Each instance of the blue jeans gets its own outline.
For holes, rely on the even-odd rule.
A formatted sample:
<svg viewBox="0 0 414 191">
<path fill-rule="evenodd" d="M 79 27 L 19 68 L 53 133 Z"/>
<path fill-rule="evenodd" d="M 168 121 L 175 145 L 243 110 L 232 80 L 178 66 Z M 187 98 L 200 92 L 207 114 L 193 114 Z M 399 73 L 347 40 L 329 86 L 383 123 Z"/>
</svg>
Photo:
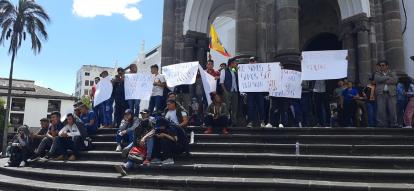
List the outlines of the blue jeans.
<svg viewBox="0 0 414 191">
<path fill-rule="evenodd" d="M 163 103 L 164 99 L 163 96 L 151 96 L 150 100 L 149 107 L 148 109 L 151 114 L 154 112 L 154 107 L 156 110 L 156 112 L 160 112 L 160 113 L 162 112 L 164 108 L 162 108 Z"/>
<path fill-rule="evenodd" d="M 129 144 L 133 142 L 134 138 L 134 131 L 132 130 L 126 132 L 128 133 L 122 136 L 121 136 L 118 134 L 122 131 L 120 130 L 118 130 L 116 134 L 116 140 L 117 144 L 121 144 L 122 142 L 123 141 L 129 145 Z"/>
<path fill-rule="evenodd" d="M 154 146 L 154 138 L 151 137 L 146 140 L 146 148 L 147 152 L 146 157 L 147 160 L 151 160 L 152 158 L 152 153 Z M 134 166 L 135 162 L 129 159 L 128 159 L 126 164 L 125 167 L 129 170 L 134 168 Z M 131 149 L 133 147 L 133 143 L 129 144 L 126 148 Z"/>
<path fill-rule="evenodd" d="M 317 116 L 319 125 L 322 126 L 328 126 L 330 119 L 330 118 L 329 99 L 326 93 L 320 93 L 316 92 L 314 93 L 315 103 L 316 114 Z"/>
<path fill-rule="evenodd" d="M 403 126 L 404 125 L 404 121 L 403 119 L 406 107 L 408 103 L 407 99 L 403 99 L 405 100 L 397 100 L 397 121 L 399 126 Z"/>
<path fill-rule="evenodd" d="M 93 110 L 95 114 L 95 123 L 98 127 L 99 126 L 103 123 L 103 108 L 104 103 L 102 103 L 98 105 L 93 107 Z"/>
<path fill-rule="evenodd" d="M 111 99 L 104 101 L 102 107 L 101 107 L 103 115 L 103 122 L 102 124 L 106 126 L 108 125 L 112 125 L 113 121 L 112 115 L 113 113 L 113 100 Z"/>
<path fill-rule="evenodd" d="M 135 99 L 131 100 L 128 100 L 128 101 L 129 110 L 130 108 L 133 112 L 134 116 L 139 117 L 140 109 L 140 104 L 141 100 L 139 99 Z"/>
<path fill-rule="evenodd" d="M 57 146 L 58 144 L 57 153 L 60 155 L 67 155 L 67 149 L 72 150 L 72 151 L 75 156 L 79 156 L 79 152 L 81 148 L 81 140 L 82 140 L 81 136 L 77 136 L 73 137 L 65 137 L 67 138 L 61 137 L 57 137 Z"/>
<path fill-rule="evenodd" d="M 367 105 L 368 121 L 368 123 L 369 127 L 376 127 L 376 120 L 377 106 L 375 101 L 367 101 L 366 105 Z"/>
<path fill-rule="evenodd" d="M 262 93 L 250 92 L 252 93 L 247 93 L 248 111 L 248 121 L 250 122 L 254 122 L 258 121 L 259 122 L 264 121 L 264 98 L 263 93 Z"/>
</svg>

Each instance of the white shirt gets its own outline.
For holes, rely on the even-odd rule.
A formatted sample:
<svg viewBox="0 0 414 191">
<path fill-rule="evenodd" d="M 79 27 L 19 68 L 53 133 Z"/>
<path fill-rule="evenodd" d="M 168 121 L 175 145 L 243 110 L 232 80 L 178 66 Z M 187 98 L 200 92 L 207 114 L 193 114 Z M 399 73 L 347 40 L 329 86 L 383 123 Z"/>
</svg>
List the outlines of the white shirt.
<svg viewBox="0 0 414 191">
<path fill-rule="evenodd" d="M 157 86 L 153 86 L 152 95 L 150 96 L 163 96 L 164 87 Z M 160 74 L 156 75 L 154 75 L 153 78 L 154 79 L 153 82 L 159 82 L 164 83 L 166 82 L 164 76 Z"/>
<path fill-rule="evenodd" d="M 177 116 L 176 111 L 176 110 L 170 110 L 166 113 L 165 118 L 173 122 L 178 125 L 180 124 L 180 123 Z M 182 113 L 181 111 L 182 116 L 185 117 L 187 116 L 187 113 L 183 111 Z"/>
<path fill-rule="evenodd" d="M 326 85 L 324 80 L 317 80 L 319 81 L 315 81 L 314 89 L 312 90 L 315 92 L 321 93 L 325 93 L 326 91 Z"/>
<path fill-rule="evenodd" d="M 80 132 L 77 126 L 75 125 L 77 124 L 74 124 L 71 126 L 68 124 L 62 128 L 59 132 L 58 135 L 61 137 L 64 132 L 67 132 L 67 135 L 70 137 L 80 136 Z"/>
</svg>

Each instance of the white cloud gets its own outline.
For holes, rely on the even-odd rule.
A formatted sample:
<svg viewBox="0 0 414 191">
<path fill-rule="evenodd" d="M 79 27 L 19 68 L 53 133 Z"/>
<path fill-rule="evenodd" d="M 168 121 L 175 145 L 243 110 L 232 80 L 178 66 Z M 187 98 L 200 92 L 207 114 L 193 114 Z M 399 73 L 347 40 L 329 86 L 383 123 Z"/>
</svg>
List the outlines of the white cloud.
<svg viewBox="0 0 414 191">
<path fill-rule="evenodd" d="M 134 21 L 138 20 L 142 18 L 142 14 L 137 7 L 138 3 L 142 0 L 73 0 L 73 13 L 78 16 L 83 17 L 89 18 L 93 18 L 97 16 L 111 16 L 114 14 L 118 14 L 122 15 L 129 20 Z"/>
</svg>

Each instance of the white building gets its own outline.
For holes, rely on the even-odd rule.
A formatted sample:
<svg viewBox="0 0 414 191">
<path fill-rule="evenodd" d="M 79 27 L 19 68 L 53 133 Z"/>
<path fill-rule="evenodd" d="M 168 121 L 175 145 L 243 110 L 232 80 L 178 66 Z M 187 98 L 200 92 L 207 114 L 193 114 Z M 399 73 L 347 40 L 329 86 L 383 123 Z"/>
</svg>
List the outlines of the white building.
<svg viewBox="0 0 414 191">
<path fill-rule="evenodd" d="M 68 112 L 73 111 L 73 106 L 75 97 L 67 94 L 55 91 L 49 88 L 45 88 L 40 86 L 35 85 L 35 81 L 27 80 L 14 79 L 12 87 L 12 98 L 10 114 L 10 122 L 14 128 L 24 124 L 30 127 L 40 127 L 39 119 L 47 117 L 49 118 L 51 113 L 57 111 L 62 113 L 62 115 Z M 0 78 L 0 99 L 7 100 L 8 78 Z"/>
<path fill-rule="evenodd" d="M 109 67 L 102 67 L 94 65 L 84 65 L 78 70 L 76 80 L 75 97 L 80 98 L 86 95 L 90 95 L 90 93 L 95 82 L 94 81 L 95 77 L 99 77 L 100 74 L 104 71 L 108 71 L 110 76 L 115 76 L 116 74 L 116 68 L 118 67 L 113 68 Z"/>
</svg>

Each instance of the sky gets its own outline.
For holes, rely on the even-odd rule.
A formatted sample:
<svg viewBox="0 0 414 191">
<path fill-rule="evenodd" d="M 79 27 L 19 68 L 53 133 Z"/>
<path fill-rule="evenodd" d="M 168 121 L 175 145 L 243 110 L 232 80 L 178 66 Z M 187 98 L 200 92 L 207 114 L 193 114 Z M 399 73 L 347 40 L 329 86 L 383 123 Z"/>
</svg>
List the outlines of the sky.
<svg viewBox="0 0 414 191">
<path fill-rule="evenodd" d="M 51 18 L 51 23 L 46 27 L 50 38 L 43 43 L 41 54 L 34 55 L 30 48 L 30 41 L 25 41 L 16 58 L 13 78 L 20 79 L 35 80 L 36 84 L 69 94 L 73 94 L 75 90 L 76 72 L 84 65 L 94 65 L 114 67 L 116 60 L 121 68 L 128 65 L 138 57 L 142 41 L 145 40 L 145 49 L 149 50 L 161 44 L 162 34 L 163 0 L 37 0 L 38 4 L 42 5 Z M 11 56 L 8 53 L 8 41 L 0 47 L 0 77 L 8 78 L 9 74 Z M 12 0 L 14 4 L 18 0 Z"/>
</svg>

